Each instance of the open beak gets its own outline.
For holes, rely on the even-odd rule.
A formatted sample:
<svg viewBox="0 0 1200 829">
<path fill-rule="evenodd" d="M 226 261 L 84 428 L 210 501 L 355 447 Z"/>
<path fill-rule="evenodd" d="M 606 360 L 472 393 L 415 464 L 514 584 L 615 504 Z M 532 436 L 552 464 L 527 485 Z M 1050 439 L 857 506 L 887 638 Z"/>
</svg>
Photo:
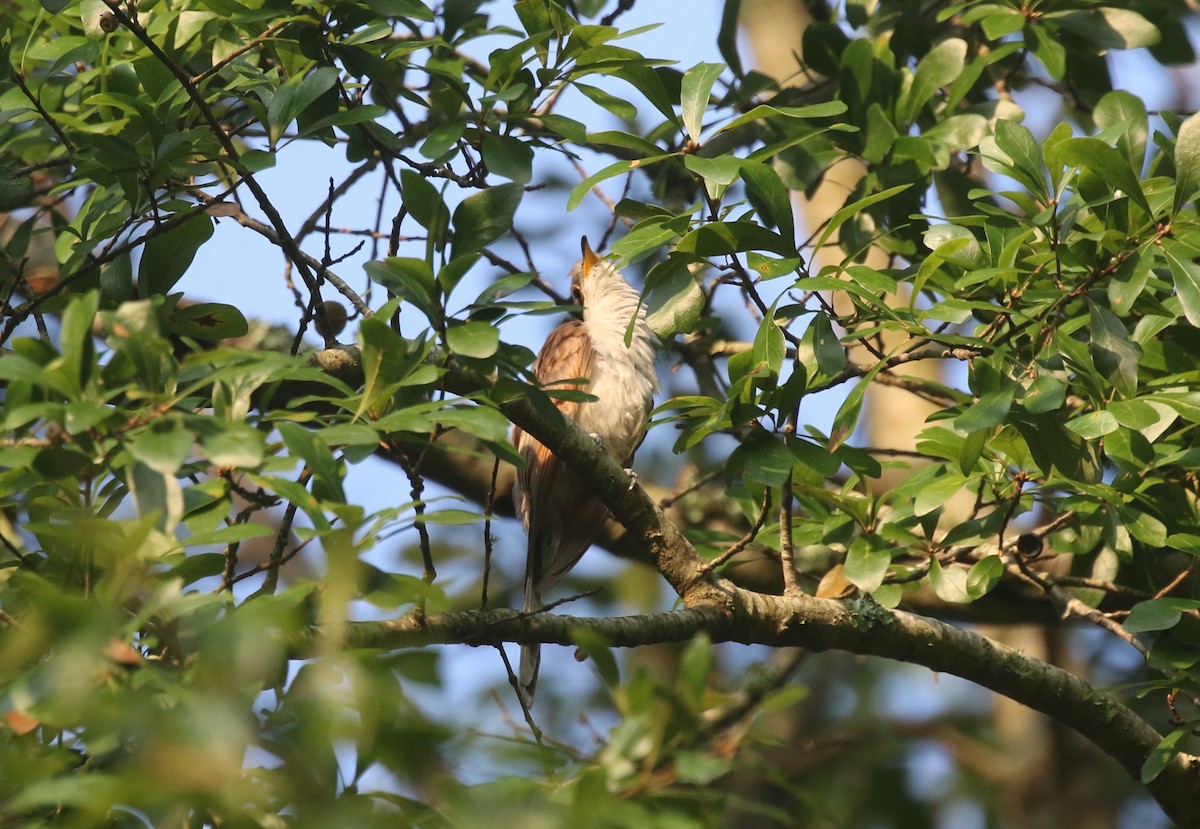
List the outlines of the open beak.
<svg viewBox="0 0 1200 829">
<path fill-rule="evenodd" d="M 582 272 L 586 275 L 599 262 L 601 257 L 594 252 L 591 248 L 586 237 L 583 237 L 581 241 L 582 259 Z"/>
</svg>

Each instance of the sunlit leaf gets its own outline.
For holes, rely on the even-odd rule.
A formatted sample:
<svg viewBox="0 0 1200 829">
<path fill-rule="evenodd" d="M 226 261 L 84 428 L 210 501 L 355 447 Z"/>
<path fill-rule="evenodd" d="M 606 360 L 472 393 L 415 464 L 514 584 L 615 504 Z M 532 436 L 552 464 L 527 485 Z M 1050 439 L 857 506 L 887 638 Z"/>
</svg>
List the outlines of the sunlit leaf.
<svg viewBox="0 0 1200 829">
<path fill-rule="evenodd" d="M 688 135 L 695 140 L 699 140 L 703 127 L 703 117 L 708 108 L 710 93 L 717 79 L 725 68 L 724 64 L 714 63 L 699 63 L 684 73 L 681 89 L 681 107 L 683 123 Z"/>
</svg>

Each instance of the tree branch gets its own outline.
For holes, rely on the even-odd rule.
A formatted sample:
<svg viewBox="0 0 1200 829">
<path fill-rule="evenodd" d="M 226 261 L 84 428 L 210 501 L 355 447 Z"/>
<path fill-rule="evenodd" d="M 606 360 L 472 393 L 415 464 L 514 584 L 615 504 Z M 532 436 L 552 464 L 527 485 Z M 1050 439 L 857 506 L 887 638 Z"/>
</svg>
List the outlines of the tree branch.
<svg viewBox="0 0 1200 829">
<path fill-rule="evenodd" d="M 343 633 L 353 647 L 405 647 L 453 643 L 491 645 L 507 642 L 572 645 L 573 630 L 590 629 L 615 646 L 626 647 L 685 640 L 703 631 L 715 641 L 805 648 L 815 651 L 834 649 L 908 662 L 964 678 L 1025 705 L 1075 729 L 1116 760 L 1134 779 L 1163 736 L 1124 704 L 1068 672 L 965 629 L 908 612 L 884 608 L 868 598 L 833 600 L 804 595 L 772 596 L 743 589 L 714 575 L 683 534 L 639 485 L 630 486 L 628 476 L 606 451 L 533 389 L 527 396 L 499 404 L 511 421 L 552 449 L 605 502 L 614 518 L 645 545 L 655 566 L 681 598 L 684 610 L 643 616 L 597 619 L 497 610 L 402 618 L 394 621 L 353 623 Z M 1200 758 L 1181 753 L 1146 787 L 1168 814 L 1185 826 L 1200 823 Z M 445 390 L 468 396 L 489 390 L 491 381 L 453 365 L 442 380 Z"/>
<path fill-rule="evenodd" d="M 570 643 L 570 631 L 582 624 L 607 637 L 617 647 L 678 640 L 703 630 L 716 641 L 804 647 L 814 650 L 836 649 L 910 662 L 967 679 L 1045 714 L 1075 729 L 1112 757 L 1137 780 L 1143 765 L 1163 736 L 1119 700 L 1058 667 L 1024 655 L 979 634 L 906 612 L 887 610 L 870 599 L 830 600 L 805 595 L 780 597 L 746 591 L 709 573 L 692 545 L 638 485 L 630 486 L 628 477 L 607 452 L 547 401 L 539 407 L 534 393 L 500 405 L 503 412 L 516 424 L 547 446 L 601 498 L 618 521 L 645 544 L 657 568 L 680 597 L 686 611 L 620 620 L 578 620 L 546 615 L 489 617 L 468 633 L 483 640 L 463 639 L 474 644 L 492 644 L 499 635 L 506 641 Z M 1182 825 L 1200 825 L 1200 758 L 1180 753 L 1147 787 L 1165 811 Z M 469 373 L 453 368 L 446 376 L 445 388 L 459 394 L 478 393 L 490 384 Z"/>
<path fill-rule="evenodd" d="M 628 617 L 596 618 L 541 614 L 527 615 L 514 610 L 469 611 L 380 622 L 351 623 L 345 631 L 345 644 L 355 648 L 396 648 L 458 643 L 472 646 L 538 642 L 571 646 L 576 632 L 584 629 L 600 635 L 615 648 L 685 641 L 703 632 L 715 642 L 732 642 L 823 651 L 833 649 L 908 662 L 964 678 L 1021 703 L 1075 729 L 1118 762 L 1134 779 L 1162 736 L 1128 707 L 1068 672 L 968 630 L 906 612 L 885 609 L 867 598 L 839 601 L 808 596 L 784 597 L 758 595 L 723 583 L 725 603 L 705 603 L 677 611 Z M 1168 814 L 1182 826 L 1193 826 L 1200 817 L 1200 758 L 1181 753 L 1147 788 Z"/>
</svg>

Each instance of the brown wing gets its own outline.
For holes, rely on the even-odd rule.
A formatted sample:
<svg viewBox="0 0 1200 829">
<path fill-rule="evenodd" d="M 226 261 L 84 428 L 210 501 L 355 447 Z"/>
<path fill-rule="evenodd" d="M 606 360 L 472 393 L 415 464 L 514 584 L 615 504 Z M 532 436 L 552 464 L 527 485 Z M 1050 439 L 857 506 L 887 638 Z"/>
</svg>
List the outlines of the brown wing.
<svg viewBox="0 0 1200 829">
<path fill-rule="evenodd" d="M 514 427 L 513 442 L 526 462 L 518 474 L 518 512 L 529 536 L 529 555 L 527 569 L 527 589 L 539 593 L 552 587 L 584 553 L 607 513 L 606 508 L 550 450 L 533 437 Z M 557 327 L 547 339 L 533 366 L 534 375 L 542 385 L 560 389 L 582 389 L 585 384 L 561 382 L 575 378 L 589 378 L 594 370 L 594 352 L 582 322 L 570 321 Z M 567 418 L 577 421 L 581 402 L 555 399 L 554 403 Z"/>
</svg>

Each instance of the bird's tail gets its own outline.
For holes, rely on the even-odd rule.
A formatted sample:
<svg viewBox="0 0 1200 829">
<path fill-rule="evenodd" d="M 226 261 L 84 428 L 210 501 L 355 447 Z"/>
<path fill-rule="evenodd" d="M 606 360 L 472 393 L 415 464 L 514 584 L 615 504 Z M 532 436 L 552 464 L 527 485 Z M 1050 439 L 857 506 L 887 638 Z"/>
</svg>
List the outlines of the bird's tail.
<svg viewBox="0 0 1200 829">
<path fill-rule="evenodd" d="M 540 644 L 536 643 L 522 645 L 520 651 L 519 684 L 524 703 L 528 707 L 532 705 L 537 683 L 540 661 Z M 532 579 L 526 579 L 525 592 L 524 613 L 534 613 L 541 609 L 541 595 L 532 582 Z"/>
</svg>

